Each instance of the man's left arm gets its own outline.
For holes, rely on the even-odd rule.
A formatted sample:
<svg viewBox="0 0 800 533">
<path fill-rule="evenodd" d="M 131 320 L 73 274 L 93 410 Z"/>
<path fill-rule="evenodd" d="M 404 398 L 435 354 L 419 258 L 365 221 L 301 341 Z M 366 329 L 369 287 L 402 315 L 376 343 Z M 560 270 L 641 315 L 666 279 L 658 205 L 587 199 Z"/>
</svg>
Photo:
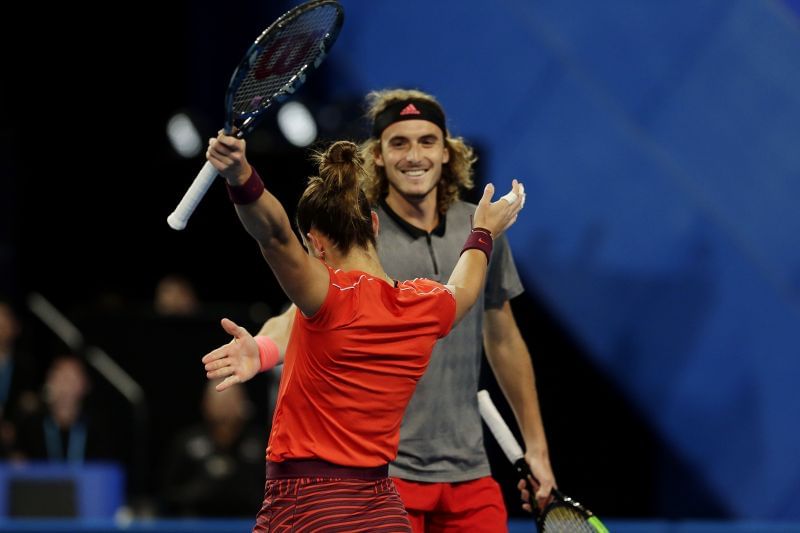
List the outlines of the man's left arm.
<svg viewBox="0 0 800 533">
<path fill-rule="evenodd" d="M 540 483 L 535 496 L 540 506 L 548 500 L 551 489 L 556 483 L 550 463 L 547 443 L 540 411 L 533 367 L 530 354 L 516 323 L 509 301 L 505 300 L 499 308 L 489 308 L 485 310 L 483 326 L 484 346 L 489 363 L 517 419 L 525 444 L 525 457 L 534 475 Z M 527 491 L 522 491 L 522 499 L 528 502 Z M 522 506 L 529 510 L 530 505 Z"/>
</svg>

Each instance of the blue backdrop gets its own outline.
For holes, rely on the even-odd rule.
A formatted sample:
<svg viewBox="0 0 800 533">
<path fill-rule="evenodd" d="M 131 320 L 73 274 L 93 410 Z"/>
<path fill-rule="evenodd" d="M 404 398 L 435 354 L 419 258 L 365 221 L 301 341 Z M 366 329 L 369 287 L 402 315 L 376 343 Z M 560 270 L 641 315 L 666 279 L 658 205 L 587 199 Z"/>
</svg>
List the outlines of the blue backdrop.
<svg viewBox="0 0 800 533">
<path fill-rule="evenodd" d="M 800 178 L 800 29 L 794 0 L 709 0 L 566 2 L 556 0 L 479 2 L 449 1 L 362 2 L 344 0 L 347 16 L 345 30 L 331 56 L 337 78 L 330 85 L 347 95 L 393 86 L 417 87 L 437 95 L 449 112 L 449 129 L 482 147 L 484 170 L 503 190 L 513 177 L 523 178 L 529 195 L 525 214 L 509 235 L 528 287 L 536 290 L 587 350 L 596 363 L 640 410 L 663 440 L 685 462 L 734 518 L 800 519 L 800 396 L 797 392 L 800 361 L 800 248 L 794 244 L 800 229 Z"/>
</svg>

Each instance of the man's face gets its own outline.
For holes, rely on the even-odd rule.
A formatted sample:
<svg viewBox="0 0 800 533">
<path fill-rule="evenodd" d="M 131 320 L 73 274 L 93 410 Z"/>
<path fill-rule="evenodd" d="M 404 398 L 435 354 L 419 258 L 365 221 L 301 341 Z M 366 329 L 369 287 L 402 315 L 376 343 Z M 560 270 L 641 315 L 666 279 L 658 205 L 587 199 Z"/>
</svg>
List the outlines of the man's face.
<svg viewBox="0 0 800 533">
<path fill-rule="evenodd" d="M 376 165 L 384 168 L 389 184 L 389 195 L 399 194 L 409 202 L 416 203 L 435 193 L 436 186 L 441 178 L 442 166 L 449 161 L 449 152 L 444 144 L 443 133 L 440 128 L 431 122 L 424 120 L 404 120 L 390 125 L 381 134 L 380 153 L 375 156 Z"/>
</svg>

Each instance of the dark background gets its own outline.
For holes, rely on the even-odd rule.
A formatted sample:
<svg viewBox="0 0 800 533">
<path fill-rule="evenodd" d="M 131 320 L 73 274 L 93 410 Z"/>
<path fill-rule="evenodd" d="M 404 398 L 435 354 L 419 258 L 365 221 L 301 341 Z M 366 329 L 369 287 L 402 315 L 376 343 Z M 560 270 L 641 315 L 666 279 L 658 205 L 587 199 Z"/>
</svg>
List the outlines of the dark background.
<svg viewBox="0 0 800 533">
<path fill-rule="evenodd" d="M 365 90 L 397 85 L 415 86 L 438 94 L 449 110 L 449 126 L 479 147 L 478 182 L 529 174 L 531 210 L 528 223 L 510 236 L 528 291 L 511 303 L 533 357 L 554 469 L 562 489 L 607 516 L 796 517 L 797 468 L 791 387 L 782 378 L 796 370 L 797 271 L 794 245 L 798 98 L 797 23 L 786 2 L 675 2 L 669 6 L 618 1 L 603 5 L 511 2 L 490 13 L 457 2 L 425 7 L 421 2 L 395 7 L 349 3 L 346 30 L 334 53 L 297 96 L 313 110 L 334 106 L 343 118 L 334 131 L 323 131 L 320 140 L 364 137 L 360 103 Z M 177 111 L 190 112 L 208 138 L 222 125 L 222 97 L 235 61 L 264 26 L 293 2 L 231 4 L 170 2 L 97 7 L 20 5 L 2 24 L 3 73 L 0 100 L 0 290 L 22 305 L 31 291 L 45 295 L 85 332 L 88 342 L 104 347 L 147 391 L 150 418 L 148 461 L 156 470 L 162 448 L 176 429 L 197 420 L 203 374 L 198 358 L 226 340 L 217 320 L 226 315 L 252 328 L 286 300 L 235 216 L 219 182 L 214 185 L 183 233 L 170 230 L 164 221 L 204 161 L 175 156 L 164 133 L 167 119 Z M 285 205 L 293 206 L 310 171 L 306 151 L 288 146 L 275 127 L 273 113 L 250 141 L 250 158 Z M 166 273 L 180 273 L 192 280 L 206 308 L 196 321 L 164 324 L 149 314 L 155 284 Z M 26 345 L 42 364 L 63 348 L 32 316 L 26 316 Z M 130 445 L 130 408 L 96 376 L 98 391 L 119 424 L 119 440 Z M 493 468 L 506 489 L 511 511 L 516 509 L 511 471 L 489 436 Z M 265 376 L 249 388 L 266 428 Z M 509 421 L 511 417 L 487 371 L 485 383 Z M 742 464 L 752 482 L 745 491 L 737 490 Z M 447 29 L 440 40 L 425 32 L 428 24 Z M 509 81 L 491 77 L 510 62 Z M 513 38 L 514 53 L 493 47 Z M 154 490 L 154 477 L 145 475 L 142 491 Z M 499 143 L 491 127 L 512 132 Z"/>
</svg>

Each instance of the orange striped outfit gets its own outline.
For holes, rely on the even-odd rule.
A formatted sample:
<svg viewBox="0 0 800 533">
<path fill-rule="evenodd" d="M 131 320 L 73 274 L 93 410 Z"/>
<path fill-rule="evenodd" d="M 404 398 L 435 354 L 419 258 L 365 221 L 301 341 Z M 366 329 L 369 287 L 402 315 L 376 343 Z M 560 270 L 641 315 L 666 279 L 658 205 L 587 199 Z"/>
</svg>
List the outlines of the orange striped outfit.
<svg viewBox="0 0 800 533">
<path fill-rule="evenodd" d="M 326 298 L 320 309 L 307 319 L 298 310 L 287 349 L 267 453 L 268 475 L 264 503 L 253 531 L 410 531 L 405 511 L 392 481 L 387 476 L 388 463 L 396 457 L 401 418 L 420 377 L 425 372 L 435 341 L 448 333 L 455 318 L 455 298 L 441 283 L 420 279 L 392 284 L 359 271 L 345 272 L 329 268 L 330 284 Z"/>
</svg>

